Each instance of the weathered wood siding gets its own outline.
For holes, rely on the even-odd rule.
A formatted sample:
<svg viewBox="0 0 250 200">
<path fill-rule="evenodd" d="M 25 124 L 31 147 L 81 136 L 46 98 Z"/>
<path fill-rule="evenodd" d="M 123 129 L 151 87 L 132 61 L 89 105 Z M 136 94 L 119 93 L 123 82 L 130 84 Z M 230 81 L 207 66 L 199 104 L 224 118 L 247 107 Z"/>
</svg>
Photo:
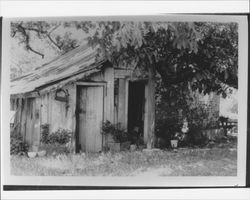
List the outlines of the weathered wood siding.
<svg viewBox="0 0 250 200">
<path fill-rule="evenodd" d="M 28 98 L 24 99 L 21 98 L 17 99 L 13 99 L 11 104 L 11 109 L 16 111 L 15 119 L 14 122 L 15 126 L 14 130 L 17 134 L 21 134 L 30 147 L 30 148 L 34 145 L 35 145 L 39 144 L 40 136 L 40 98 Z"/>
<path fill-rule="evenodd" d="M 154 147 L 155 139 L 155 83 L 154 79 L 155 75 L 154 71 L 150 68 L 149 73 L 149 79 L 146 85 L 145 92 L 145 109 L 144 128 L 144 141 L 145 143 L 149 149 L 153 147 Z"/>
<path fill-rule="evenodd" d="M 78 138 L 76 137 L 80 127 L 79 125 L 85 120 L 80 119 L 77 125 L 77 118 L 76 114 L 77 102 L 77 83 L 80 82 L 100 82 L 105 84 L 99 87 L 101 90 L 98 89 L 93 91 L 89 90 L 91 99 L 88 99 L 89 103 L 88 107 L 92 107 L 99 116 L 98 120 L 99 122 L 102 117 L 103 121 L 109 120 L 112 123 L 118 122 L 121 123 L 122 128 L 127 128 L 128 112 L 128 85 L 130 80 L 142 79 L 145 83 L 145 106 L 144 129 L 144 139 L 147 146 L 149 148 L 153 147 L 154 133 L 154 81 L 151 75 L 150 80 L 144 81 L 148 79 L 145 75 L 140 77 L 140 73 L 135 76 L 130 70 L 115 70 L 110 66 L 106 66 L 103 71 L 97 72 L 82 80 L 66 85 L 62 89 L 67 90 L 69 95 L 68 99 L 68 103 L 55 100 L 55 91 L 52 91 L 35 98 L 28 98 L 12 102 L 12 107 L 20 108 L 16 115 L 17 119 L 16 120 L 20 125 L 19 131 L 25 136 L 25 140 L 31 145 L 39 143 L 40 137 L 40 129 L 41 124 L 49 124 L 50 128 L 50 133 L 56 131 L 60 128 L 71 130 L 73 132 L 72 143 L 73 146 L 80 142 L 76 140 L 96 140 L 100 141 L 100 139 L 94 134 L 87 135 L 88 139 Z M 117 105 L 115 108 L 114 95 L 114 83 L 115 79 L 118 79 L 118 90 Z M 112 140 L 111 136 L 102 139 L 103 145 L 105 145 Z M 96 122 L 90 123 L 85 127 L 81 128 L 90 129 L 92 128 Z M 98 131 L 101 132 L 101 125 Z M 91 117 L 90 112 L 87 117 Z M 99 146 L 94 148 L 99 150 Z"/>
<path fill-rule="evenodd" d="M 151 148 L 154 146 L 155 122 L 155 89 L 154 74 L 153 70 L 148 73 L 143 72 L 139 71 L 135 71 L 128 69 L 124 69 L 120 68 L 115 70 L 115 79 L 117 79 L 118 85 L 118 95 L 116 103 L 115 112 L 115 117 L 116 117 L 114 121 L 121 124 L 122 128 L 127 128 L 128 118 L 128 93 L 129 95 L 128 87 L 129 81 L 141 80 L 145 82 L 145 107 L 144 112 L 145 110 L 144 117 L 144 142 L 147 146 L 147 148 Z"/>
<path fill-rule="evenodd" d="M 128 80 L 125 78 L 118 78 L 116 82 L 117 84 L 117 89 L 115 99 L 116 97 L 116 104 L 114 108 L 115 116 L 114 122 L 117 124 L 119 123 L 122 129 L 127 129 L 128 113 Z"/>
<path fill-rule="evenodd" d="M 41 124 L 45 124 L 48 123 L 50 127 L 50 133 L 56 131 L 60 128 L 69 130 L 74 131 L 75 111 L 75 100 L 76 96 L 75 89 L 75 84 L 71 84 L 66 86 L 62 88 L 68 91 L 69 96 L 68 97 L 68 103 L 55 100 L 55 91 L 46 94 L 41 97 Z"/>
<path fill-rule="evenodd" d="M 81 147 L 80 149 L 85 152 L 98 152 L 102 150 L 102 137 L 101 132 L 103 117 L 103 93 L 104 87 L 102 86 L 78 86 L 77 88 L 78 92 L 78 96 L 79 100 L 78 111 L 79 133 L 79 144 Z"/>
</svg>

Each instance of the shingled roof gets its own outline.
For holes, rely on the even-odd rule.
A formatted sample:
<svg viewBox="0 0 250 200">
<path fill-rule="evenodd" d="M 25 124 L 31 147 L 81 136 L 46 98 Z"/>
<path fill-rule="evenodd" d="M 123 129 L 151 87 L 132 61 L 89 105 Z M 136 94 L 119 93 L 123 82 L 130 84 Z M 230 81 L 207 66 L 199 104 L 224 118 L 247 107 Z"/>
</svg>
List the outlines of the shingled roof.
<svg viewBox="0 0 250 200">
<path fill-rule="evenodd" d="M 93 73 L 101 70 L 101 66 L 105 61 L 104 59 L 96 60 L 96 50 L 86 45 L 84 45 L 73 50 L 61 56 L 60 56 L 48 63 L 36 68 L 32 71 L 27 73 L 22 76 L 12 80 L 10 84 L 11 88 L 11 95 L 21 94 L 28 93 L 33 91 L 38 90 L 54 83 L 55 84 L 62 81 L 65 83 L 67 83 L 73 75 L 75 80 L 81 79 L 83 77 L 88 76 Z"/>
</svg>

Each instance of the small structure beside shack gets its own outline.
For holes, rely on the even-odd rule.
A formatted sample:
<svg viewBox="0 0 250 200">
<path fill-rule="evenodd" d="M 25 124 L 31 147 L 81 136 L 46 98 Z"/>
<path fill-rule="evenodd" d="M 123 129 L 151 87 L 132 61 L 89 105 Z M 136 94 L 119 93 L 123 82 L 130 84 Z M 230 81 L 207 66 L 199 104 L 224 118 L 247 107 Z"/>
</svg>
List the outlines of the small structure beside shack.
<svg viewBox="0 0 250 200">
<path fill-rule="evenodd" d="M 135 127 L 139 127 L 143 134 L 143 140 L 148 149 L 154 147 L 154 114 L 155 110 L 154 97 L 155 93 L 154 84 L 154 77 L 149 72 L 125 66 L 114 66 L 108 61 L 101 58 L 97 59 L 96 54 L 96 50 L 87 46 L 81 46 L 61 56 L 42 66 L 38 67 L 24 75 L 11 81 L 11 98 L 10 96 L 11 110 L 15 110 L 14 131 L 22 135 L 29 146 L 40 143 L 41 124 L 49 124 L 51 133 L 60 128 L 71 130 L 73 134 L 71 139 L 71 144 L 75 152 L 83 151 L 88 152 L 98 152 L 102 151 L 104 146 L 109 142 L 110 138 L 103 137 L 102 133 L 102 123 L 107 120 L 114 124 L 120 123 L 123 128 L 131 130 Z"/>
</svg>

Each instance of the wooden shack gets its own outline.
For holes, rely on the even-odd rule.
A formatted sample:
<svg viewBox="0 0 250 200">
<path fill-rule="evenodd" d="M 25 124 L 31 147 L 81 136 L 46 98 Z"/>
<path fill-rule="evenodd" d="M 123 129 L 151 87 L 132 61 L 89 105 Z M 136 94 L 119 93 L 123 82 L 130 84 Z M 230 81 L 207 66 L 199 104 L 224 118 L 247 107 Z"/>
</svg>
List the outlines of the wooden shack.
<svg viewBox="0 0 250 200">
<path fill-rule="evenodd" d="M 82 151 L 91 152 L 101 152 L 107 142 L 101 133 L 102 126 L 102 122 L 109 120 L 112 124 L 120 123 L 123 128 L 131 130 L 135 126 L 140 126 L 143 133 L 144 142 L 147 148 L 152 148 L 154 144 L 154 77 L 149 73 L 136 70 L 132 67 L 116 66 L 106 60 L 101 58 L 97 59 L 97 55 L 96 50 L 86 46 L 81 46 L 61 56 L 42 66 L 38 67 L 24 75 L 11 81 L 11 110 L 16 110 L 15 119 L 15 132 L 21 134 L 26 142 L 31 146 L 40 142 L 41 124 L 49 124 L 51 133 L 60 128 L 71 130 L 73 133 L 71 146 L 78 152 L 80 146 Z"/>
</svg>

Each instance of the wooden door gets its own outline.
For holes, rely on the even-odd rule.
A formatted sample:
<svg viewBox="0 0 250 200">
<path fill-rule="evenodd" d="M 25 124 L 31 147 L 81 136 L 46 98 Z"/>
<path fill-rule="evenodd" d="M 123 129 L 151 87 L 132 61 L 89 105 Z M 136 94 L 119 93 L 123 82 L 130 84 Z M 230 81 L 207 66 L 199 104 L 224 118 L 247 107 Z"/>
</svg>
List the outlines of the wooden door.
<svg viewBox="0 0 250 200">
<path fill-rule="evenodd" d="M 102 136 L 101 132 L 103 117 L 103 86 L 78 86 L 78 119 L 77 121 L 78 125 L 78 129 L 80 149 L 85 152 L 100 152 L 102 149 Z"/>
<path fill-rule="evenodd" d="M 34 124 L 35 118 L 35 98 L 28 98 L 27 101 L 27 109 L 26 113 L 27 111 L 26 128 L 25 139 L 29 146 L 31 147 L 33 143 Z"/>
</svg>

